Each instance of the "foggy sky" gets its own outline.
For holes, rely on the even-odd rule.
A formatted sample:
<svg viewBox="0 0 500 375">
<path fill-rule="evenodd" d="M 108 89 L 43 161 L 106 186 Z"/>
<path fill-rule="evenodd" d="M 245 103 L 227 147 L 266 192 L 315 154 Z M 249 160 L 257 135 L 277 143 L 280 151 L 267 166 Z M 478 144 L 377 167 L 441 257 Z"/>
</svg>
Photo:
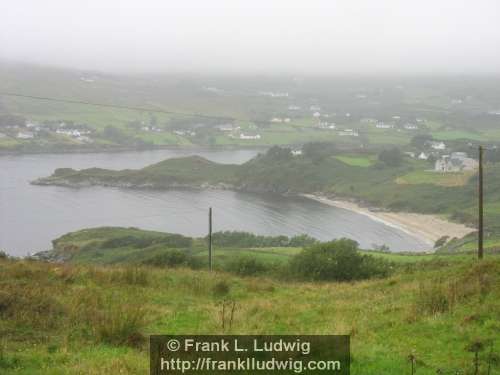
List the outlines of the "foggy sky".
<svg viewBox="0 0 500 375">
<path fill-rule="evenodd" d="M 115 72 L 141 72 L 333 74 L 356 73 L 366 74 L 409 73 L 500 73 L 500 1 L 496 0 L 299 0 L 42 0 L 0 0 L 0 59 Z"/>
</svg>

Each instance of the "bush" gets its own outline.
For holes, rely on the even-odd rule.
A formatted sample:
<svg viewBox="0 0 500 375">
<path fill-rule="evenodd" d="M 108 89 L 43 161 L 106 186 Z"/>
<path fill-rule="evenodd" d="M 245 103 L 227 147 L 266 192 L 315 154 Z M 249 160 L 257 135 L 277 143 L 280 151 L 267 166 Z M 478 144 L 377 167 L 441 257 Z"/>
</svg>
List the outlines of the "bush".
<svg viewBox="0 0 500 375">
<path fill-rule="evenodd" d="M 399 149 L 395 147 L 394 148 L 387 150 L 382 150 L 378 156 L 379 161 L 383 162 L 386 165 L 392 167 L 396 167 L 402 164 L 403 159 L 403 155 Z"/>
<path fill-rule="evenodd" d="M 244 256 L 240 256 L 233 259 L 225 265 L 225 269 L 226 271 L 234 273 L 241 276 L 254 276 L 265 272 L 269 269 L 266 264 L 254 257 Z"/>
<path fill-rule="evenodd" d="M 8 256 L 4 251 L 0 250 L 0 259 L 7 259 L 8 257 Z"/>
<path fill-rule="evenodd" d="M 302 235 L 297 235 L 291 238 L 289 242 L 289 246 L 292 247 L 303 247 L 312 245 L 318 242 L 316 239 L 306 234 L 300 234 Z"/>
<path fill-rule="evenodd" d="M 386 276 L 390 273 L 391 268 L 389 263 L 385 260 L 368 255 L 359 254 L 358 243 L 349 239 L 341 239 L 339 240 L 317 244 L 305 249 L 299 254 L 293 257 L 290 263 L 290 271 L 293 277 L 301 279 L 316 281 L 346 281 L 363 279 Z"/>
</svg>

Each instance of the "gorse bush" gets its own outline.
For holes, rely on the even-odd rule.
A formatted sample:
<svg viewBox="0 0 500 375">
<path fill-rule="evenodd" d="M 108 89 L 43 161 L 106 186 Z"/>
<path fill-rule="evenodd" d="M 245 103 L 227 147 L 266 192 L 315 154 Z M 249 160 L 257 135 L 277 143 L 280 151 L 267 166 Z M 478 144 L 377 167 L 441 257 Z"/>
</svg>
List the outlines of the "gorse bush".
<svg viewBox="0 0 500 375">
<path fill-rule="evenodd" d="M 290 274 L 294 277 L 305 280 L 318 281 L 348 281 L 387 276 L 391 270 L 391 264 L 382 259 L 367 255 L 360 255 L 357 242 L 347 239 L 340 239 L 334 241 L 317 244 L 305 249 L 300 253 L 293 257 L 290 263 Z"/>
</svg>

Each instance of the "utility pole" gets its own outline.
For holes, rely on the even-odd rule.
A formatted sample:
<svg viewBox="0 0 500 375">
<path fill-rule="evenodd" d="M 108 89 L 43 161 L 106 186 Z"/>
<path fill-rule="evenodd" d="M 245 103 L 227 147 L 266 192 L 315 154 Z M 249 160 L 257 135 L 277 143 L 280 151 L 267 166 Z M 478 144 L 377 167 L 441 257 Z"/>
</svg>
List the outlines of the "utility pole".
<svg viewBox="0 0 500 375">
<path fill-rule="evenodd" d="M 479 155 L 478 178 L 478 259 L 482 259 L 484 251 L 483 250 L 483 237 L 484 233 L 483 230 L 483 148 L 480 144 L 479 149 Z"/>
<path fill-rule="evenodd" d="M 212 271 L 212 209 L 210 206 L 209 211 L 209 226 L 208 245 L 208 256 L 209 270 Z"/>
</svg>

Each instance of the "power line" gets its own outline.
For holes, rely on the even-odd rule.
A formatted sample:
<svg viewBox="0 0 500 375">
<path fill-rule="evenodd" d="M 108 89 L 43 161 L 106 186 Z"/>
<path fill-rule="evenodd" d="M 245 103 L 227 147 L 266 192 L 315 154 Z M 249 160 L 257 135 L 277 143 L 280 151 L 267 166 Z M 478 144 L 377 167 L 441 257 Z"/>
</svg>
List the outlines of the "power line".
<svg viewBox="0 0 500 375">
<path fill-rule="evenodd" d="M 1 96 L 17 97 L 31 99 L 73 104 L 79 104 L 102 107 L 125 109 L 143 112 L 153 112 L 173 115 L 195 117 L 222 120 L 220 119 L 230 120 L 249 121 L 228 116 L 221 116 L 209 115 L 197 113 L 193 113 L 174 111 L 157 108 L 152 108 L 111 104 L 68 99 L 50 97 L 29 95 L 9 92 L 0 92 Z"/>
</svg>

